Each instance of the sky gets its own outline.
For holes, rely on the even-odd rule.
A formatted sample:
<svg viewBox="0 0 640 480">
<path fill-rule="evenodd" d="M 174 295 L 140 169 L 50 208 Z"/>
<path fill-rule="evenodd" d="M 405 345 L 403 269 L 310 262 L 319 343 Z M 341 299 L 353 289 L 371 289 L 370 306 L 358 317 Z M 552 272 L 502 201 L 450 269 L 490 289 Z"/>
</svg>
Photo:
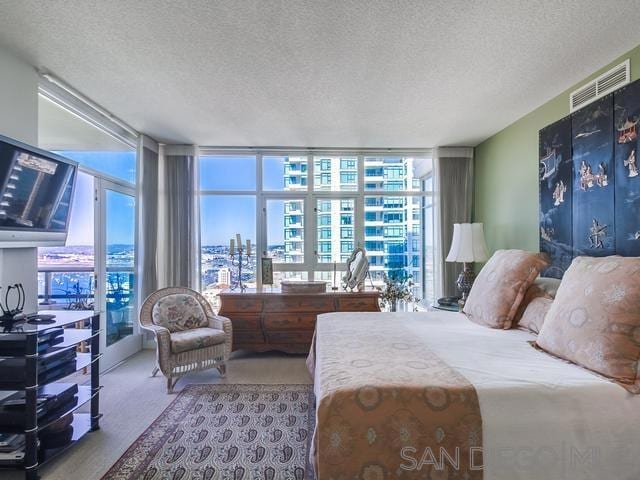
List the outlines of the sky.
<svg viewBox="0 0 640 480">
<path fill-rule="evenodd" d="M 220 196 L 203 196 L 201 202 L 201 246 L 214 245 L 228 245 L 231 238 L 235 238 L 235 233 L 240 233 L 244 243 L 248 237 L 255 244 L 256 234 L 256 214 L 257 208 L 255 196 L 244 195 Z M 229 156 L 223 158 L 203 158 L 200 165 L 201 190 L 256 190 L 256 161 L 254 157 Z M 284 169 L 281 157 L 263 157 L 263 188 L 267 190 L 284 190 Z M 282 202 L 268 204 L 268 245 L 282 245 L 284 241 L 284 229 L 283 222 L 284 210 Z"/>
<path fill-rule="evenodd" d="M 248 237 L 254 244 L 256 237 L 256 196 L 249 195 L 219 196 L 204 196 L 201 202 L 201 227 L 202 245 L 228 245 L 230 239 L 240 232 L 244 242 Z M 222 160 L 204 159 L 201 164 L 201 188 L 213 190 L 256 190 L 255 157 L 229 157 Z M 80 172 L 77 181 L 67 242 L 67 246 L 93 245 L 94 206 L 93 195 L 93 176 Z M 110 192 L 107 197 L 108 244 L 133 244 L 134 204 L 132 198 Z M 131 152 L 58 152 L 64 156 L 71 158 L 87 166 L 126 180 L 136 177 L 130 166 L 135 164 L 135 154 Z M 271 219 L 268 228 L 269 245 L 280 245 L 284 243 L 283 202 L 269 202 L 267 218 Z M 281 158 L 265 157 L 263 174 L 265 189 L 282 190 L 284 183 L 284 172 Z"/>
<path fill-rule="evenodd" d="M 71 214 L 67 244 L 69 246 L 94 245 L 94 184 L 93 177 L 87 173 L 78 172 Z M 107 241 L 108 245 L 119 244 L 133 245 L 134 241 L 135 209 L 135 200 L 131 197 L 118 192 L 108 190 L 106 195 L 107 233 Z M 71 152 L 63 151 L 57 153 L 77 161 L 83 165 L 101 171 L 115 177 L 130 181 L 135 181 L 135 151 L 105 152 Z"/>
</svg>

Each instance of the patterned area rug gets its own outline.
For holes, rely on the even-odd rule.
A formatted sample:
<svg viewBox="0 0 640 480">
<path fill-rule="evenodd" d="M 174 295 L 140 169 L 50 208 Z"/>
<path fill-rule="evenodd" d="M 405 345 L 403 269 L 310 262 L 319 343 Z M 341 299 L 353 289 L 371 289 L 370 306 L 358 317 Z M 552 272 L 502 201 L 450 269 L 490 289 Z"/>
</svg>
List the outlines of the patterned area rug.
<svg viewBox="0 0 640 480">
<path fill-rule="evenodd" d="M 313 404 L 313 390 L 311 385 L 188 385 L 160 416 L 129 448 L 102 480 L 254 480 L 313 480 L 308 462 L 309 446 L 315 419 Z"/>
</svg>

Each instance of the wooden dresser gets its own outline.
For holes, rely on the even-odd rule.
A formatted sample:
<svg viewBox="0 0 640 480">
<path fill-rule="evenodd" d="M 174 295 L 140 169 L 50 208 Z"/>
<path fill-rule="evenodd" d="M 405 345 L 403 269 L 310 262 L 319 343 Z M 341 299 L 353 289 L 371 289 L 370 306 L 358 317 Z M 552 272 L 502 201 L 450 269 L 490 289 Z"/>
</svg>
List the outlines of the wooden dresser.
<svg viewBox="0 0 640 480">
<path fill-rule="evenodd" d="M 359 311 L 380 312 L 378 291 L 370 291 L 351 293 L 342 292 L 312 293 L 282 293 L 265 289 L 264 291 L 224 292 L 220 294 L 220 307 L 219 314 L 230 319 L 233 325 L 233 350 L 243 349 L 261 352 L 275 350 L 291 353 L 308 353 L 314 332 L 317 315 L 322 313 Z"/>
</svg>

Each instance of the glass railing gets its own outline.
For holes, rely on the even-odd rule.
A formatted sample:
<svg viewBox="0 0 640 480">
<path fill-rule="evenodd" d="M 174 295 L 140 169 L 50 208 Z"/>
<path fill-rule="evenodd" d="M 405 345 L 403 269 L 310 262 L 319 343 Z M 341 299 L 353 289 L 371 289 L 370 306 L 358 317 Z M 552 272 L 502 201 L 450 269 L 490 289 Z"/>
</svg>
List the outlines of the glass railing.
<svg viewBox="0 0 640 480">
<path fill-rule="evenodd" d="M 133 328 L 137 315 L 136 311 L 134 274 L 133 268 L 121 267 L 108 267 L 107 272 L 106 297 L 106 312 L 107 316 L 106 329 L 106 338 L 108 346 L 128 336 L 133 334 Z"/>
<path fill-rule="evenodd" d="M 38 297 L 40 306 L 52 309 L 90 309 L 94 308 L 96 281 L 93 267 L 48 267 L 39 267 L 38 272 Z M 107 304 L 114 308 L 121 308 L 130 304 L 134 298 L 134 273 L 132 268 L 120 267 L 115 270 L 109 269 L 107 276 Z"/>
<path fill-rule="evenodd" d="M 49 267 L 39 267 L 38 272 L 38 299 L 40 308 L 45 309 L 89 310 L 94 308 L 95 283 L 94 267 L 75 266 L 71 269 L 64 266 L 51 266 Z"/>
</svg>

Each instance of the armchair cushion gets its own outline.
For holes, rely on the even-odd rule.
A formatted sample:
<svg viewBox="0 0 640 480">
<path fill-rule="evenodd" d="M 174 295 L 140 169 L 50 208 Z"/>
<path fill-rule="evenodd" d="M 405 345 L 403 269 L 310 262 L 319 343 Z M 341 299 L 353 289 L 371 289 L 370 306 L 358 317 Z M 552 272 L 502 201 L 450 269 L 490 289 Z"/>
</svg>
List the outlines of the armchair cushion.
<svg viewBox="0 0 640 480">
<path fill-rule="evenodd" d="M 179 332 L 209 326 L 209 321 L 203 309 L 197 299 L 190 295 L 186 294 L 172 294 L 159 299 L 153 307 L 152 314 L 152 319 L 154 324 L 167 328 L 172 333 Z"/>
<path fill-rule="evenodd" d="M 224 343 L 226 339 L 226 333 L 222 330 L 206 327 L 177 332 L 171 334 L 171 349 L 172 353 L 181 353 Z"/>
</svg>

